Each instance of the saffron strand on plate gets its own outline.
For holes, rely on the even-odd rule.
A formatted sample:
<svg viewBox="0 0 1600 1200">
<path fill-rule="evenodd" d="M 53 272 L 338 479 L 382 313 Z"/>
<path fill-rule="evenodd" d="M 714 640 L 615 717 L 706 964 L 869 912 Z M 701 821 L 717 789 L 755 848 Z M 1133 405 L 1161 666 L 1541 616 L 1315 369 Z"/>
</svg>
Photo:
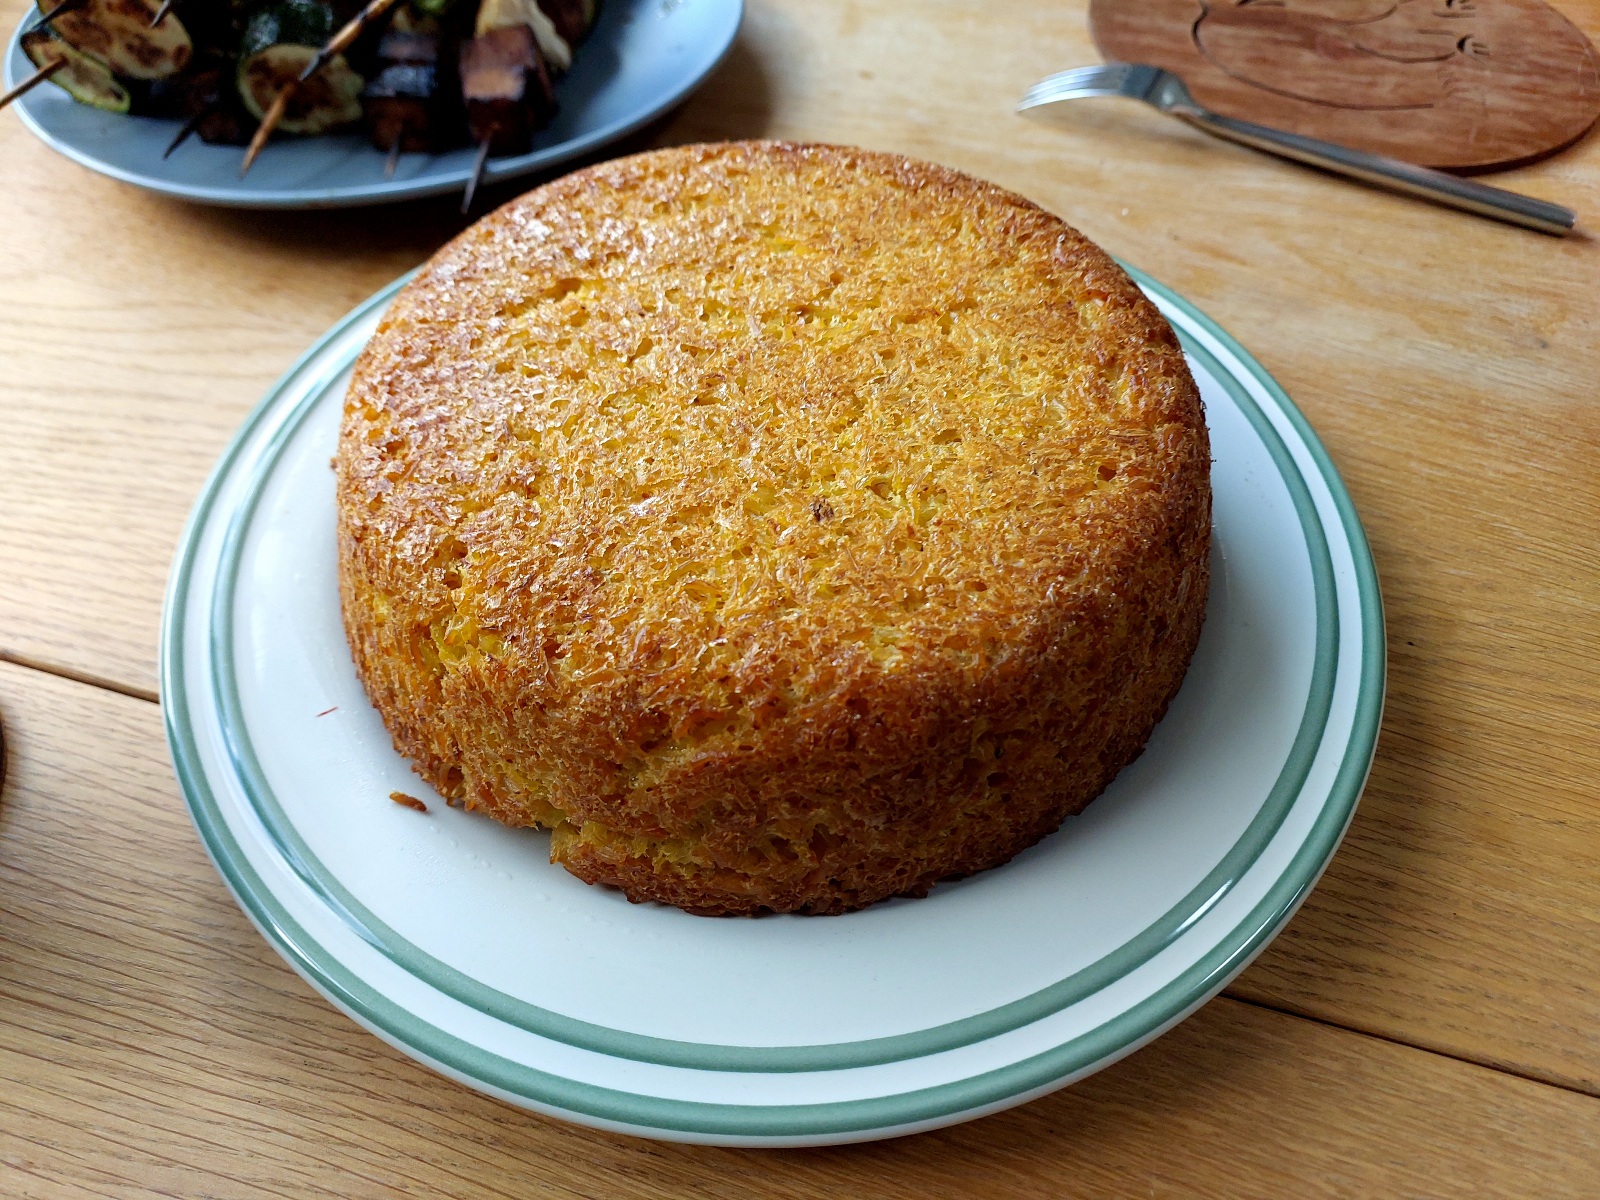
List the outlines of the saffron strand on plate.
<svg viewBox="0 0 1600 1200">
<path fill-rule="evenodd" d="M 397 132 L 392 141 L 386 156 L 385 167 L 385 177 L 392 179 L 396 170 L 400 153 L 402 138 L 401 133 Z"/>
<path fill-rule="evenodd" d="M 61 58 L 39 69 L 2 96 L 0 96 L 0 109 L 3 109 L 33 88 L 46 81 L 67 65 L 68 59 Z"/>
</svg>

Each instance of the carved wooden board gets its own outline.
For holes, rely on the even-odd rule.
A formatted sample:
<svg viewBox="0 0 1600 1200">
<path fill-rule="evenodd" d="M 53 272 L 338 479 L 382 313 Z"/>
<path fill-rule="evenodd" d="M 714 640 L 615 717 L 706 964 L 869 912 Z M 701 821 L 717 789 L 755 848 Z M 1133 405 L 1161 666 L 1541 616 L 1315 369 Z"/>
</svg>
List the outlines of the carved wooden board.
<svg viewBox="0 0 1600 1200">
<path fill-rule="evenodd" d="M 1429 166 L 1465 171 L 1494 169 L 1546 156 L 1580 138 L 1600 116 L 1600 66 L 1594 49 L 1582 33 L 1542 0 L 1091 0 L 1091 32 L 1101 52 L 1110 60 L 1151 63 L 1181 75 L 1198 101 L 1220 113 Z"/>
</svg>

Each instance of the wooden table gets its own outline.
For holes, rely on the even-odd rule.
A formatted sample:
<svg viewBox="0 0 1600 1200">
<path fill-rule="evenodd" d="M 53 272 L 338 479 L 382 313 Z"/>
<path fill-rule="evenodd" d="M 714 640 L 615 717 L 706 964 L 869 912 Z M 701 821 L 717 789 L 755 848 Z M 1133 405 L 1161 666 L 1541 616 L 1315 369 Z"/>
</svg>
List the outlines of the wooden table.
<svg viewBox="0 0 1600 1200">
<path fill-rule="evenodd" d="M 0 811 L 0 1192 L 8 1196 L 466 1195 L 635 1197 L 1486 1196 L 1600 1196 L 1600 248 L 1589 237 L 1558 241 L 1363 189 L 1221 143 L 1125 102 L 1083 105 L 1058 129 L 1018 120 L 1009 109 L 1030 82 L 1093 58 L 1081 3 L 1031 6 L 995 0 L 755 0 L 733 56 L 686 107 L 635 145 L 760 134 L 848 142 L 940 160 L 1024 192 L 1188 296 L 1243 340 L 1289 390 L 1322 434 L 1364 517 L 1383 579 L 1391 651 L 1387 719 L 1370 785 L 1345 844 L 1299 917 L 1228 993 L 1152 1046 L 1082 1084 L 1001 1116 L 892 1143 L 810 1152 L 739 1152 L 656 1145 L 574 1129 L 485 1100 L 418 1067 L 341 1017 L 275 957 L 233 904 L 192 833 L 167 760 L 156 697 L 156 633 L 164 579 L 187 509 L 225 441 L 269 383 L 339 314 L 429 253 L 463 224 L 450 200 L 344 213 L 250 214 L 197 208 L 143 194 L 73 167 L 1 116 L 0 410 L 0 704 L 11 755 Z M 1505 185 L 1572 205 L 1600 228 L 1600 134 L 1551 161 L 1500 177 Z M 1600 0 L 1560 0 L 1589 37 L 1600 40 Z M 2 0 L 7 29 L 23 5 Z"/>
</svg>

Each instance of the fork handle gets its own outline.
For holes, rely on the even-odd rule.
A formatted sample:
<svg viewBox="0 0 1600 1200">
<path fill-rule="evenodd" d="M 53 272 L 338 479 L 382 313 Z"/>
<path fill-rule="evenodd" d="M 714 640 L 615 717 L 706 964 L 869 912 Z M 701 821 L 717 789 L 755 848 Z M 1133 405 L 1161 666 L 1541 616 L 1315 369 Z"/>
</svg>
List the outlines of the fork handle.
<svg viewBox="0 0 1600 1200">
<path fill-rule="evenodd" d="M 1386 189 L 1418 196 L 1444 205 L 1557 236 L 1572 234 L 1577 214 L 1563 206 L 1470 181 L 1454 175 L 1213 113 L 1200 107 L 1173 107 L 1172 113 L 1207 133 L 1265 152 L 1335 172 Z"/>
</svg>

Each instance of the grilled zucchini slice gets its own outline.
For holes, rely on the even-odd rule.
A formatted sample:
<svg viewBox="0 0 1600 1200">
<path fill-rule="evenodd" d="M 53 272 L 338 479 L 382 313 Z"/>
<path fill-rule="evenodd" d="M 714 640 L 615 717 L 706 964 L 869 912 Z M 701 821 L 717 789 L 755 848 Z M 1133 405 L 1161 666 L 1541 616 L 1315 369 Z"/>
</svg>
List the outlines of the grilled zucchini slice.
<svg viewBox="0 0 1600 1200">
<path fill-rule="evenodd" d="M 128 113 L 131 102 L 129 92 L 119 83 L 105 63 L 75 48 L 46 29 L 36 29 L 23 35 L 20 45 L 33 65 L 41 68 L 64 58 L 68 64 L 53 75 L 49 81 L 65 90 L 78 102 L 110 112 Z"/>
<path fill-rule="evenodd" d="M 237 88 L 244 107 L 258 122 L 282 90 L 294 83 L 330 37 L 334 27 L 332 8 L 315 0 L 283 0 L 254 14 L 244 32 L 237 74 Z M 315 136 L 362 120 L 361 93 L 366 83 L 342 55 L 336 55 L 316 74 L 298 87 L 278 128 L 281 133 Z"/>
<path fill-rule="evenodd" d="M 58 36 L 74 48 L 105 63 L 113 74 L 135 80 L 152 80 L 176 74 L 188 66 L 194 54 L 194 41 L 178 16 L 169 13 L 156 28 L 149 26 L 159 7 L 159 0 L 91 0 L 83 7 L 59 16 L 51 23 Z M 47 11 L 55 5 L 50 0 L 37 0 L 40 11 Z"/>
</svg>

